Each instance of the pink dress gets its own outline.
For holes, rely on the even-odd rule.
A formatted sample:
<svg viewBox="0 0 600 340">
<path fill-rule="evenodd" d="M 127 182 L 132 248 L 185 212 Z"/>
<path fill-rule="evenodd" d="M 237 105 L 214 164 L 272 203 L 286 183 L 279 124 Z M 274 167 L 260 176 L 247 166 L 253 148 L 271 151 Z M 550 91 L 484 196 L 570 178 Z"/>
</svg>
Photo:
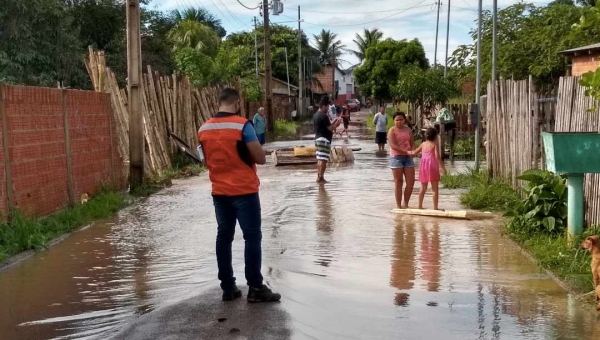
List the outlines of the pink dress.
<svg viewBox="0 0 600 340">
<path fill-rule="evenodd" d="M 432 149 L 428 151 L 422 151 L 422 154 L 419 169 L 419 182 L 423 183 L 434 182 L 440 182 L 440 171 L 438 162 L 435 155 L 435 149 Z"/>
</svg>

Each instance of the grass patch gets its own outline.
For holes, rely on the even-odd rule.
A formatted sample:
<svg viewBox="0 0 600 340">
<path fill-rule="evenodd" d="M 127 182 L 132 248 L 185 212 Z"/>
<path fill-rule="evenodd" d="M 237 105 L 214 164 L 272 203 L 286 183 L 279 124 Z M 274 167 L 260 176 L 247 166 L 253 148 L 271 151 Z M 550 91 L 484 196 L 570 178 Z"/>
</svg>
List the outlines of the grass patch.
<svg viewBox="0 0 600 340">
<path fill-rule="evenodd" d="M 508 184 L 502 180 L 489 178 L 487 172 L 483 170 L 476 172 L 470 168 L 467 172 L 463 173 L 442 176 L 441 181 L 444 188 L 452 189 L 465 188 L 469 189 L 460 195 L 460 200 L 462 204 L 471 209 L 489 211 L 506 211 L 516 205 L 520 199 L 516 191 Z"/>
<path fill-rule="evenodd" d="M 455 141 L 453 152 L 456 159 L 474 159 L 475 151 L 475 140 L 474 136 L 467 138 L 459 139 Z"/>
<path fill-rule="evenodd" d="M 581 241 L 587 236 L 596 234 L 600 232 L 599 228 L 588 228 L 582 236 L 573 241 L 574 246 L 570 246 L 566 236 L 562 235 L 557 237 L 546 235 L 540 233 L 532 235 L 517 235 L 507 232 L 509 236 L 523 246 L 538 262 L 540 266 L 551 271 L 561 280 L 566 283 L 571 289 L 580 294 L 589 292 L 593 290 L 593 285 L 590 265 L 591 257 L 583 250 L 578 247 Z"/>
<path fill-rule="evenodd" d="M 275 122 L 275 135 L 278 136 L 291 136 L 296 135 L 297 131 L 301 124 L 300 122 L 296 121 L 292 121 L 281 119 L 277 119 Z"/>
<path fill-rule="evenodd" d="M 144 183 L 130 191 L 131 195 L 138 197 L 146 197 L 159 191 L 164 188 L 172 185 L 172 180 L 177 179 L 197 176 L 206 170 L 204 166 L 193 161 L 190 158 L 183 154 L 178 153 L 174 155 L 172 162 L 172 168 L 164 170 L 158 175 L 146 179 Z"/>
<path fill-rule="evenodd" d="M 84 204 L 62 210 L 50 216 L 42 218 L 29 217 L 18 211 L 12 212 L 9 221 L 0 224 L 0 262 L 23 251 L 34 249 L 39 250 L 46 249 L 47 242 L 65 233 L 69 232 L 94 220 L 110 217 L 114 213 L 126 205 L 124 195 L 104 188 L 100 193 Z"/>
</svg>

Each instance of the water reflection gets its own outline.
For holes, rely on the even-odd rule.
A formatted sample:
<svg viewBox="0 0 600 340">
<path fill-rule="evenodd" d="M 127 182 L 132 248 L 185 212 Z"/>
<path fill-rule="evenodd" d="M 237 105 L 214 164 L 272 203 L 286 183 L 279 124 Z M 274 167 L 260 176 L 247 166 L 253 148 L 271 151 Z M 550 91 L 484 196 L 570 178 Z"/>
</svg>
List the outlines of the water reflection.
<svg viewBox="0 0 600 340">
<path fill-rule="evenodd" d="M 426 226 L 423 222 L 420 229 L 421 233 L 421 242 L 420 259 L 422 274 L 422 279 L 427 282 L 427 291 L 432 292 L 436 292 L 439 290 L 440 280 L 440 256 L 441 258 L 439 222 L 438 220 L 433 220 L 430 227 Z"/>
<path fill-rule="evenodd" d="M 316 223 L 318 243 L 317 248 L 317 258 L 314 263 L 324 267 L 329 267 L 333 258 L 334 248 L 332 244 L 332 234 L 335 223 L 335 215 L 329 194 L 323 184 L 318 185 L 318 195 L 316 200 L 317 210 Z"/>
<path fill-rule="evenodd" d="M 412 289 L 414 285 L 415 275 L 415 261 L 416 229 L 414 223 L 411 219 L 403 219 L 397 216 L 394 234 L 394 241 L 392 251 L 392 266 L 390 280 L 390 285 L 402 291 L 397 293 L 394 298 L 394 303 L 399 306 L 405 307 L 409 307 L 410 294 L 407 292 Z"/>
</svg>

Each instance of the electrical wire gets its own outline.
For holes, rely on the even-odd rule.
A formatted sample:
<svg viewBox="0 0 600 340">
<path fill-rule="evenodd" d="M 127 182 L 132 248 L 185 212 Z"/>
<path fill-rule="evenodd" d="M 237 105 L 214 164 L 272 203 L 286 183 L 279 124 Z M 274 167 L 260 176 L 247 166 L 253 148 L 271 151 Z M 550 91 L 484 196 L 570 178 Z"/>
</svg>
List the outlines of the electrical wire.
<svg viewBox="0 0 600 340">
<path fill-rule="evenodd" d="M 351 12 L 334 12 L 318 11 L 301 9 L 301 12 L 313 13 L 326 14 L 367 14 L 382 13 L 394 11 L 398 11 L 403 10 L 408 8 L 406 7 L 401 7 L 403 8 L 390 9 L 386 10 L 370 11 L 365 12 L 363 11 L 359 12 L 355 11 Z M 422 2 L 420 2 L 416 4 L 420 4 Z"/>
<path fill-rule="evenodd" d="M 255 6 L 257 7 L 251 8 L 249 7 L 244 4 L 239 0 L 237 0 L 238 3 L 245 8 L 251 10 L 255 10 L 259 8 L 261 6 L 259 5 Z"/>
<path fill-rule="evenodd" d="M 311 26 L 326 27 L 348 27 L 361 26 L 372 23 L 391 18 L 392 17 L 405 12 L 412 9 L 424 7 L 429 7 L 430 5 L 431 4 L 424 5 L 420 5 L 426 1 L 427 0 L 424 0 L 418 4 L 400 11 L 394 13 L 390 15 L 380 18 L 366 22 L 354 24 L 334 25 L 326 25 L 313 23 L 305 21 L 303 22 L 306 24 L 313 25 Z"/>
</svg>

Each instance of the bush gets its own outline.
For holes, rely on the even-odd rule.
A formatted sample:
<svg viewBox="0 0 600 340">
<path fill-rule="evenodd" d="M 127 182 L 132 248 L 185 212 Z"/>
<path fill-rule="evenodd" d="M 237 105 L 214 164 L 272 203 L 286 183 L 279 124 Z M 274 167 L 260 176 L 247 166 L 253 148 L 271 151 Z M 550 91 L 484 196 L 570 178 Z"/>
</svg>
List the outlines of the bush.
<svg viewBox="0 0 600 340">
<path fill-rule="evenodd" d="M 299 123 L 282 119 L 277 119 L 275 122 L 275 131 L 276 135 L 294 135 L 296 134 Z"/>
<path fill-rule="evenodd" d="M 487 174 L 482 170 L 478 172 L 471 168 L 468 168 L 467 172 L 463 173 L 443 175 L 441 178 L 441 182 L 444 188 L 451 189 L 468 188 L 474 184 L 480 182 L 487 180 Z"/>
<path fill-rule="evenodd" d="M 534 169 L 524 172 L 518 179 L 528 182 L 523 188 L 526 198 L 520 202 L 512 209 L 504 215 L 512 218 L 507 227 L 509 232 L 519 238 L 525 238 L 532 234 L 543 233 L 541 234 L 558 235 L 565 230 L 567 214 L 567 188 L 565 176 L 554 174 L 548 171 L 543 171 L 538 169 Z"/>
<path fill-rule="evenodd" d="M 456 158 L 463 159 L 473 159 L 475 152 L 475 142 L 474 137 L 470 137 L 465 139 L 460 139 L 455 142 L 453 152 Z"/>
<path fill-rule="evenodd" d="M 519 197 L 517 193 L 510 185 L 503 181 L 498 179 L 491 179 L 486 175 L 477 178 L 468 191 L 462 194 L 460 198 L 461 203 L 471 209 L 490 211 L 506 211 L 512 208 L 519 201 Z"/>
</svg>

